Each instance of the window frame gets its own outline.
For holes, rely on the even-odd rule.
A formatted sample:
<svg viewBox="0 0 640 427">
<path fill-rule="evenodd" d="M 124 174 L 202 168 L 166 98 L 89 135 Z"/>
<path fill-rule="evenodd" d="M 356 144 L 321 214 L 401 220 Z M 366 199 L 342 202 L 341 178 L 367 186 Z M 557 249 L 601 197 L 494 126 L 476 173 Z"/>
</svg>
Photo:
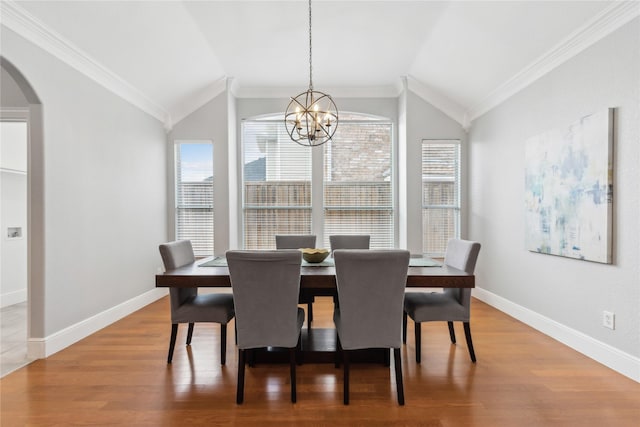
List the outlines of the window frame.
<svg viewBox="0 0 640 427">
<path fill-rule="evenodd" d="M 391 231 L 390 229 L 389 247 L 396 247 L 398 240 L 397 207 L 397 154 L 395 124 L 392 119 L 368 113 L 352 112 L 341 112 L 341 122 L 370 124 L 375 123 L 388 125 L 389 139 L 389 167 L 390 195 L 390 205 L 377 210 L 384 210 L 389 212 Z M 325 169 L 325 149 L 303 147 L 311 151 L 311 218 L 310 233 L 317 236 L 317 246 L 328 245 L 328 236 L 325 243 L 325 202 L 324 191 Z M 239 154 L 238 158 L 239 170 L 239 186 L 240 203 L 239 240 L 240 246 L 246 249 L 246 205 L 244 161 L 245 153 L 245 126 L 247 122 L 282 122 L 282 114 L 269 114 L 243 119 L 240 127 Z M 350 115 L 355 118 L 351 120 L 344 118 Z M 294 141 L 287 141 L 294 145 Z M 333 143 L 329 141 L 325 145 Z M 273 245 L 275 249 L 275 239 Z"/>
<path fill-rule="evenodd" d="M 462 218 L 462 141 L 459 139 L 422 139 L 421 144 L 421 159 L 420 163 L 421 189 L 421 208 L 422 252 L 428 256 L 437 257 L 444 257 L 446 250 L 446 242 L 452 238 L 460 238 L 461 234 Z M 424 162 L 425 156 L 424 151 L 426 145 L 443 145 L 448 144 L 456 147 L 455 172 L 455 176 L 451 178 L 443 176 L 439 179 L 430 179 L 425 177 L 424 172 Z M 444 244 L 441 251 L 429 251 L 426 242 L 428 230 L 424 230 L 425 220 L 425 215 L 428 210 L 452 210 L 454 216 L 453 220 L 454 224 L 454 228 L 453 233 L 442 239 Z M 425 182 L 453 182 L 455 190 L 454 202 L 450 204 L 436 203 L 427 203 L 425 200 Z"/>
<path fill-rule="evenodd" d="M 174 177 L 173 182 L 174 222 L 174 235 L 176 240 L 185 239 L 192 240 L 192 244 L 195 256 L 198 258 L 209 256 L 214 254 L 215 248 L 215 170 L 214 162 L 215 158 L 215 147 L 212 140 L 197 140 L 181 139 L 179 140 L 174 140 Z M 181 178 L 182 163 L 181 148 L 184 145 L 199 145 L 202 144 L 210 145 L 212 154 L 211 161 L 211 179 L 210 183 L 211 199 L 211 203 L 192 203 L 184 204 L 181 197 L 182 191 L 180 187 L 182 183 Z M 189 238 L 188 234 L 180 230 L 180 210 L 194 210 L 211 211 L 211 227 L 210 240 L 206 235 L 203 239 L 201 230 L 198 233 L 198 239 Z M 199 241 L 207 240 L 205 250 L 202 250 Z"/>
</svg>

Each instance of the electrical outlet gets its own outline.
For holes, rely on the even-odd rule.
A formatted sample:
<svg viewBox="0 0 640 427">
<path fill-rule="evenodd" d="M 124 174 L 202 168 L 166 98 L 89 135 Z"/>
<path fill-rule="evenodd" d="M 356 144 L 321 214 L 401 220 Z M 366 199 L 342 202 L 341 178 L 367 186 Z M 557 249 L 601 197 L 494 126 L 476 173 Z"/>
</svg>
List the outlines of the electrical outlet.
<svg viewBox="0 0 640 427">
<path fill-rule="evenodd" d="M 602 322 L 604 327 L 614 330 L 615 328 L 615 314 L 611 312 L 607 311 L 603 311 L 603 313 Z"/>
</svg>

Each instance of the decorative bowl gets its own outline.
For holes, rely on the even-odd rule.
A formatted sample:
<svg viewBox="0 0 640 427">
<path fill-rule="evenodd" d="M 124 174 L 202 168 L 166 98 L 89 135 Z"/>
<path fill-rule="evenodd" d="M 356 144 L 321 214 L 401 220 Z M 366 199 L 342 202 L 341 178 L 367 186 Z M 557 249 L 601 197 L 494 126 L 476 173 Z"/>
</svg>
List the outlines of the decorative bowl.
<svg viewBox="0 0 640 427">
<path fill-rule="evenodd" d="M 328 249 L 304 248 L 301 249 L 303 259 L 307 262 L 312 263 L 319 263 L 323 261 L 328 257 L 329 253 Z"/>
</svg>

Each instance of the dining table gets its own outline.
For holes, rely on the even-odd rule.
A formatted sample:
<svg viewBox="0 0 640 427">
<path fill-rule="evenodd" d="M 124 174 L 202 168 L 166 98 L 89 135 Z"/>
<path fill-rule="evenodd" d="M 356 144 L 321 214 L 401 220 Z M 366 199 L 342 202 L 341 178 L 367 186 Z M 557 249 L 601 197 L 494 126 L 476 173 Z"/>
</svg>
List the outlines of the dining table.
<svg viewBox="0 0 640 427">
<path fill-rule="evenodd" d="M 216 288 L 230 288 L 231 284 L 228 266 L 223 255 L 199 259 L 194 262 L 156 275 L 156 287 L 163 288 L 177 287 Z M 445 265 L 438 261 L 421 255 L 412 255 L 408 266 L 406 288 L 475 288 L 475 276 L 464 271 Z M 335 265 L 330 257 L 319 263 L 309 263 L 303 260 L 300 272 L 300 289 L 314 296 L 337 296 Z M 302 329 L 301 342 L 301 353 L 303 362 L 330 363 L 335 362 L 336 341 L 336 329 L 307 327 Z M 352 355 L 353 362 L 379 362 L 388 363 L 388 352 L 363 351 Z M 259 354 L 256 360 L 272 363 L 282 362 L 288 364 L 288 356 L 286 352 L 270 349 Z"/>
</svg>

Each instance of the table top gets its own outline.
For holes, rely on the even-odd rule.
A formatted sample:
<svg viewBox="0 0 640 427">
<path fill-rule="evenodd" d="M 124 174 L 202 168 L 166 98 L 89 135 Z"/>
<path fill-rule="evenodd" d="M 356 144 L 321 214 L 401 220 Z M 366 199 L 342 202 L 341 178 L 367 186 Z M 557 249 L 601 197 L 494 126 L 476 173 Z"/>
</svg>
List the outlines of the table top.
<svg viewBox="0 0 640 427">
<path fill-rule="evenodd" d="M 200 265 L 212 260 L 212 256 L 164 273 L 156 275 L 156 287 L 231 287 L 228 266 L 201 267 Z M 475 275 L 444 265 L 436 267 L 408 267 L 407 287 L 463 288 L 461 287 L 471 288 L 475 287 Z M 335 266 L 301 266 L 301 288 L 316 289 L 336 289 L 335 272 Z"/>
</svg>

